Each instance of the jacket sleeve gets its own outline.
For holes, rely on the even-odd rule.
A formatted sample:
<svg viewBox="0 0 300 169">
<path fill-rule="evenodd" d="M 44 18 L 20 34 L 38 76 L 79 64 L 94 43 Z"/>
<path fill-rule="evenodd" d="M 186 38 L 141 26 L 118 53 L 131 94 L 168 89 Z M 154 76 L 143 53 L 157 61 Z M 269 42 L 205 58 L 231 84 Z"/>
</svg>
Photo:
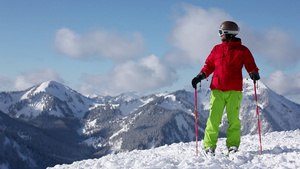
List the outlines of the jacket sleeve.
<svg viewBox="0 0 300 169">
<path fill-rule="evenodd" d="M 246 69 L 249 74 L 252 72 L 255 72 L 260 73 L 258 72 L 259 70 L 256 64 L 253 56 L 248 48 L 247 47 L 244 53 L 245 59 L 245 63 L 244 61 L 245 67 Z"/>
<path fill-rule="evenodd" d="M 214 72 L 215 68 L 214 55 L 216 54 L 214 54 L 216 49 L 215 48 L 217 47 L 214 47 L 210 54 L 207 58 L 205 62 L 205 64 L 201 71 L 199 72 L 204 72 L 206 76 L 206 78 L 212 73 Z"/>
</svg>

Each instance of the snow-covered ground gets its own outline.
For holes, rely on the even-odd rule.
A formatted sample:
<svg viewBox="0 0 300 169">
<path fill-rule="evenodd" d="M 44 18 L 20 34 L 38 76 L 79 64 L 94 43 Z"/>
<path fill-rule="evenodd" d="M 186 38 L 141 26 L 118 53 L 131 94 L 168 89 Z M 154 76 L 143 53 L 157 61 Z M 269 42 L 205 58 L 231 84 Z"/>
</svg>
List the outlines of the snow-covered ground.
<svg viewBox="0 0 300 169">
<path fill-rule="evenodd" d="M 85 168 L 94 169 L 141 169 L 156 169 L 160 168 L 169 169 L 182 169 L 205 168 L 228 168 L 232 169 L 239 168 L 270 168 L 274 169 L 281 168 L 300 168 L 300 130 L 298 129 L 294 131 L 287 131 L 267 133 L 262 135 L 262 139 L 263 155 L 260 154 L 259 141 L 258 135 L 251 135 L 243 136 L 241 140 L 240 150 L 229 158 L 222 154 L 226 151 L 225 138 L 219 138 L 215 157 L 208 159 L 202 155 L 201 149 L 203 142 L 199 140 L 199 154 L 196 156 L 195 142 L 173 144 L 147 150 L 137 150 L 116 154 L 111 154 L 98 159 L 92 159 L 75 162 L 69 165 L 64 164 L 54 166 L 55 169 L 87 169 Z"/>
</svg>

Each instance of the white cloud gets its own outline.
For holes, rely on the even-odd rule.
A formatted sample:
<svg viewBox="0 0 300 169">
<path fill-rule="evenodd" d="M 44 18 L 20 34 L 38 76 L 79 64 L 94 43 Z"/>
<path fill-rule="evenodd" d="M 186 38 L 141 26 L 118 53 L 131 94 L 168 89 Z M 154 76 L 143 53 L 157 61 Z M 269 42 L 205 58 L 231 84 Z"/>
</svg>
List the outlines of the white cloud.
<svg viewBox="0 0 300 169">
<path fill-rule="evenodd" d="M 158 57 L 154 55 L 150 55 L 150 56 L 142 58 L 136 62 L 132 61 L 128 61 L 115 65 L 109 76 L 105 76 L 101 75 L 91 76 L 85 75 L 83 80 L 90 85 L 88 86 L 85 85 L 81 87 L 80 91 L 86 94 L 94 94 L 89 92 L 95 91 L 104 95 L 113 95 L 129 91 L 142 92 L 147 92 L 171 85 L 178 78 L 176 72 L 172 69 L 164 64 Z"/>
<path fill-rule="evenodd" d="M 81 37 L 73 31 L 66 28 L 62 28 L 56 32 L 55 43 L 55 47 L 61 51 L 59 52 L 61 52 L 69 56 L 74 57 L 76 58 L 81 56 L 82 54 L 81 43 L 80 41 Z"/>
<path fill-rule="evenodd" d="M 244 41 L 253 53 L 259 54 L 267 59 L 268 63 L 278 67 L 285 68 L 295 66 L 300 60 L 299 55 L 300 51 L 300 47 L 296 45 L 296 38 L 281 30 L 273 28 L 267 32 L 260 32 L 248 29 L 246 25 L 242 25 L 241 36 L 243 36 Z"/>
<path fill-rule="evenodd" d="M 270 75 L 270 76 L 264 79 L 264 83 L 273 90 L 277 93 L 283 95 L 299 95 L 300 93 L 300 73 L 295 74 L 287 75 L 283 72 L 279 70 Z"/>
<path fill-rule="evenodd" d="M 206 10 L 200 7 L 189 5 L 183 5 L 183 9 L 184 15 L 175 18 L 175 26 L 173 31 L 169 38 L 170 42 L 180 51 L 173 51 L 168 53 L 164 57 L 164 59 L 174 66 L 185 66 L 187 65 L 204 63 L 207 57 L 210 53 L 213 47 L 217 44 L 221 42 L 218 33 L 218 29 L 221 23 L 225 20 L 231 20 L 231 17 L 223 11 L 221 9 L 213 8 Z"/>
<path fill-rule="evenodd" d="M 54 70 L 50 69 L 44 69 L 40 70 L 31 72 L 26 72 L 21 75 L 17 76 L 14 85 L 15 89 L 19 90 L 23 90 L 38 84 L 42 83 L 46 81 L 53 80 L 62 83 L 64 82 Z"/>
<path fill-rule="evenodd" d="M 80 80 L 85 83 L 79 87 L 79 92 L 85 95 L 91 95 L 96 94 L 107 95 L 116 94 L 111 91 L 108 90 L 108 85 L 109 81 L 108 76 L 102 75 L 93 75 L 83 74 Z"/>
<path fill-rule="evenodd" d="M 57 30 L 55 39 L 54 44 L 57 49 L 64 54 L 68 55 L 69 57 L 85 59 L 88 58 L 101 59 L 106 58 L 116 60 L 114 61 L 122 60 L 134 57 L 141 53 L 144 47 L 144 40 L 141 34 L 137 32 L 129 33 L 122 35 L 120 35 L 115 32 L 111 32 L 104 30 L 100 30 L 86 34 L 81 34 L 83 35 L 78 34 L 71 30 L 67 28 L 62 28 Z"/>
</svg>

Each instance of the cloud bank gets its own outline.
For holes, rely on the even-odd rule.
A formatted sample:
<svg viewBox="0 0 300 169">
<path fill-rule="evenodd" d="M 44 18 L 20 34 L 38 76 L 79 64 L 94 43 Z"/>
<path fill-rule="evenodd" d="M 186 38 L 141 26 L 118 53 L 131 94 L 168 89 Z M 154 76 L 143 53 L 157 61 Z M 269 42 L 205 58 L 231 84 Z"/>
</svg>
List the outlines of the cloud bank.
<svg viewBox="0 0 300 169">
<path fill-rule="evenodd" d="M 299 52 L 300 54 L 300 48 L 297 44 L 296 38 L 284 31 L 276 28 L 273 28 L 266 32 L 260 32 L 253 30 L 248 29 L 246 25 L 243 25 L 244 29 L 241 32 L 241 36 L 244 37 L 243 40 L 254 54 L 257 54 L 265 58 L 269 64 L 275 67 L 279 67 L 283 69 L 292 68 L 300 61 Z"/>
<path fill-rule="evenodd" d="M 112 71 L 108 76 L 104 75 L 97 75 L 91 76 L 85 75 L 82 79 L 89 85 L 87 86 L 85 85 L 81 86 L 80 91 L 86 94 L 93 90 L 104 94 L 108 94 L 112 95 L 127 91 L 145 92 L 158 89 L 159 88 L 170 85 L 179 78 L 175 70 L 170 67 L 166 66 L 156 55 L 151 55 L 140 59 L 136 62 L 132 61 L 128 61 L 115 65 Z"/>
<path fill-rule="evenodd" d="M 295 95 L 300 94 L 300 73 L 288 75 L 286 74 L 282 71 L 278 70 L 265 79 L 264 78 L 264 83 L 269 87 L 274 90 L 279 94 L 284 95 Z"/>
<path fill-rule="evenodd" d="M 81 35 L 67 28 L 62 28 L 57 30 L 55 35 L 54 46 L 62 53 L 72 58 L 85 59 L 105 59 L 103 58 L 111 59 L 117 61 L 131 58 L 138 55 L 143 51 L 144 47 L 144 40 L 141 34 L 137 32 L 129 33 L 124 35 L 120 35 L 115 32 L 104 30 L 100 30 L 93 32 Z"/>
<path fill-rule="evenodd" d="M 221 23 L 225 20 L 232 20 L 231 16 L 230 16 L 220 9 L 213 8 L 206 10 L 200 7 L 185 4 L 182 7 L 182 14 L 175 17 L 175 26 L 168 40 L 177 49 L 169 52 L 164 57 L 164 59 L 174 66 L 178 67 L 182 67 L 194 65 L 199 65 L 204 63 L 206 59 L 213 47 L 217 44 L 221 42 L 218 33 L 218 29 Z"/>
</svg>

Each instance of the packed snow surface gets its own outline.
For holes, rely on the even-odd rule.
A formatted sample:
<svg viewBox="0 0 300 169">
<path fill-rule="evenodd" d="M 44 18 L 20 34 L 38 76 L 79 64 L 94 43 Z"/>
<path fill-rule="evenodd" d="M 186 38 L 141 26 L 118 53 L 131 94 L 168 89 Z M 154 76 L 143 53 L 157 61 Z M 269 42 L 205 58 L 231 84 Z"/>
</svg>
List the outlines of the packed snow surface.
<svg viewBox="0 0 300 169">
<path fill-rule="evenodd" d="M 267 133 L 262 135 L 262 143 L 263 153 L 261 156 L 259 145 L 259 139 L 258 135 L 247 135 L 242 137 L 240 147 L 238 152 L 228 157 L 224 154 L 226 151 L 225 138 L 220 138 L 217 145 L 216 156 L 209 158 L 204 157 L 201 149 L 203 142 L 199 140 L 199 149 L 198 156 L 196 156 L 196 149 L 195 142 L 185 143 L 175 143 L 171 145 L 167 145 L 147 150 L 137 150 L 115 154 L 111 154 L 98 159 L 91 159 L 75 162 L 71 164 L 56 165 L 52 168 L 59 169 L 83 169 L 87 168 L 92 169 L 98 169 L 102 168 L 107 169 L 153 169 L 163 168 L 166 169 L 178 169 L 209 168 L 213 168 L 217 169 L 222 168 L 228 168 L 232 169 L 241 168 L 300 168 L 300 130 L 298 129 L 294 131 L 287 131 Z"/>
</svg>

